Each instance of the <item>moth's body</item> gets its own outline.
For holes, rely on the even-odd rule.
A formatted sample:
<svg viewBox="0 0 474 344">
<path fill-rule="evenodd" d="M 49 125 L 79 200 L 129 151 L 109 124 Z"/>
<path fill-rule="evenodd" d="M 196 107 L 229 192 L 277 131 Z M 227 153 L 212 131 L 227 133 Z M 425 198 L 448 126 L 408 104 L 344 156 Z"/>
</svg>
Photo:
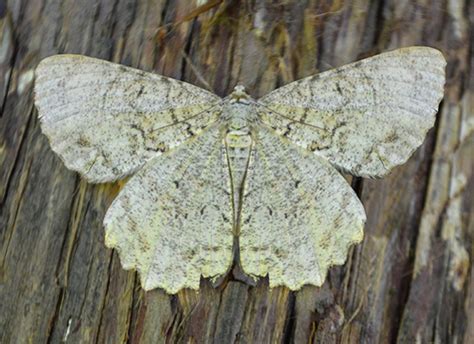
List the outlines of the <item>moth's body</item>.
<svg viewBox="0 0 474 344">
<path fill-rule="evenodd" d="M 405 162 L 422 143 L 428 130 L 433 126 L 437 107 L 443 94 L 445 60 L 439 50 L 423 47 L 411 47 L 392 51 L 294 82 L 273 91 L 259 99 L 252 99 L 240 85 L 225 99 L 190 84 L 100 60 L 76 55 L 61 55 L 45 58 L 36 70 L 35 99 L 43 132 L 48 136 L 52 148 L 68 167 L 92 182 L 110 182 L 133 175 L 108 210 L 104 220 L 106 246 L 118 249 L 124 269 L 138 269 L 143 288 L 147 290 L 160 287 L 171 293 L 187 288 L 199 289 L 201 277 L 217 278 L 226 274 L 234 263 L 238 263 L 244 273 L 252 278 L 268 276 L 270 287 L 282 285 L 296 291 L 306 284 L 321 286 L 330 266 L 344 264 L 349 246 L 362 240 L 365 214 L 362 204 L 336 168 L 361 177 L 383 177 L 394 167 Z"/>
<path fill-rule="evenodd" d="M 243 191 L 246 173 L 248 168 L 253 142 L 252 133 L 252 129 L 258 121 L 257 112 L 255 108 L 255 102 L 245 91 L 243 86 L 237 86 L 231 94 L 226 99 L 223 107 L 222 116 L 223 126 L 225 135 L 223 141 L 224 146 L 231 179 L 232 191 L 233 213 L 233 232 L 236 237 L 239 233 L 239 227 L 241 208 L 241 196 Z"/>
</svg>

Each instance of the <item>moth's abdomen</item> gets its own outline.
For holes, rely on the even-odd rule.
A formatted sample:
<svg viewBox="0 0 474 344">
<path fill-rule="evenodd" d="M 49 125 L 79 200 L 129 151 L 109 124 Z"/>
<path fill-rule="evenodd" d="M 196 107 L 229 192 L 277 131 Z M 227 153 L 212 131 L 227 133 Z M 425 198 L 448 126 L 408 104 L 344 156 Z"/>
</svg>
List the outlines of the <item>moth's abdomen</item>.
<svg viewBox="0 0 474 344">
<path fill-rule="evenodd" d="M 241 208 L 240 195 L 241 195 L 251 151 L 253 142 L 249 130 L 245 128 L 242 128 L 238 130 L 229 130 L 226 135 L 224 141 L 229 169 L 230 173 L 233 193 L 234 217 L 234 229 L 236 236 L 238 233 L 239 214 Z"/>
<path fill-rule="evenodd" d="M 246 170 L 252 144 L 252 139 L 249 133 L 244 131 L 238 130 L 240 131 L 231 131 L 227 133 L 225 139 L 225 143 L 229 165 L 233 179 L 242 181 L 243 175 Z"/>
</svg>

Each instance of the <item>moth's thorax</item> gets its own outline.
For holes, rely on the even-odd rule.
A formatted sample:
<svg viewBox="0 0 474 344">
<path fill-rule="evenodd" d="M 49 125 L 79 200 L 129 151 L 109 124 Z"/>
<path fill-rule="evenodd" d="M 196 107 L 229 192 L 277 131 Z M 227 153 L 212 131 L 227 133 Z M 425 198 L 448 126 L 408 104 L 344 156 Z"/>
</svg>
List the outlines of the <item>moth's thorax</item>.
<svg viewBox="0 0 474 344">
<path fill-rule="evenodd" d="M 227 102 L 223 109 L 223 119 L 225 123 L 226 133 L 226 144 L 230 147 L 248 147 L 251 143 L 251 129 L 257 118 L 255 108 L 253 102 L 243 102 L 238 100 L 234 102 Z"/>
<path fill-rule="evenodd" d="M 255 102 L 245 91 L 245 87 L 239 85 L 234 88 L 234 90 L 226 99 L 226 101 L 223 107 L 223 119 L 226 123 L 228 132 L 236 131 L 237 132 L 245 131 L 249 132 L 251 126 L 257 119 L 255 108 Z"/>
</svg>

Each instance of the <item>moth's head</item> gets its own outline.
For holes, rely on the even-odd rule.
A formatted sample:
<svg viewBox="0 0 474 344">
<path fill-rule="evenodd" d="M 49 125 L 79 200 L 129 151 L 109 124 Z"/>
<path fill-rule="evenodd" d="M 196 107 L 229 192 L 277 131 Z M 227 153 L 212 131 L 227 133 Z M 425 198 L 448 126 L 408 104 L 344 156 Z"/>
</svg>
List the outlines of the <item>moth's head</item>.
<svg viewBox="0 0 474 344">
<path fill-rule="evenodd" d="M 248 103 L 251 98 L 247 93 L 246 94 L 245 87 L 242 85 L 239 85 L 235 86 L 233 91 L 230 95 L 231 102 L 237 102 Z"/>
</svg>

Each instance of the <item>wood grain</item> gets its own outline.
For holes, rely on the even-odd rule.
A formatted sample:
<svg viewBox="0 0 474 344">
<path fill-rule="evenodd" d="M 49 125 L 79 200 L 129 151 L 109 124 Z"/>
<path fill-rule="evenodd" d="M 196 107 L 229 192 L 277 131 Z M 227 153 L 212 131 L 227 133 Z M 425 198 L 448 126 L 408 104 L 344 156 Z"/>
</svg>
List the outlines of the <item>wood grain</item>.
<svg viewBox="0 0 474 344">
<path fill-rule="evenodd" d="M 474 343 L 474 270 L 472 266 L 474 244 L 474 2 L 467 0 L 357 1 L 212 1 L 207 6 L 204 1 L 126 0 L 0 0 L 0 343 L 122 343 L 389 343 Z M 254 287 L 228 278 L 216 288 L 204 280 L 200 292 L 183 291 L 171 297 L 159 290 L 143 293 L 135 273 L 122 270 L 117 254 L 104 247 L 102 221 L 105 211 L 123 184 L 89 185 L 64 167 L 41 134 L 32 101 L 32 72 L 41 58 L 58 53 L 82 53 L 181 79 L 225 95 L 238 83 L 244 84 L 255 98 L 290 81 L 390 49 L 412 45 L 427 45 L 440 49 L 448 60 L 446 93 L 435 128 L 410 161 L 383 180 L 353 180 L 353 185 L 364 203 L 368 217 L 364 242 L 353 249 L 345 266 L 331 269 L 329 280 L 321 288 L 307 287 L 294 293 L 282 288 L 269 289 L 264 279 Z"/>
</svg>

